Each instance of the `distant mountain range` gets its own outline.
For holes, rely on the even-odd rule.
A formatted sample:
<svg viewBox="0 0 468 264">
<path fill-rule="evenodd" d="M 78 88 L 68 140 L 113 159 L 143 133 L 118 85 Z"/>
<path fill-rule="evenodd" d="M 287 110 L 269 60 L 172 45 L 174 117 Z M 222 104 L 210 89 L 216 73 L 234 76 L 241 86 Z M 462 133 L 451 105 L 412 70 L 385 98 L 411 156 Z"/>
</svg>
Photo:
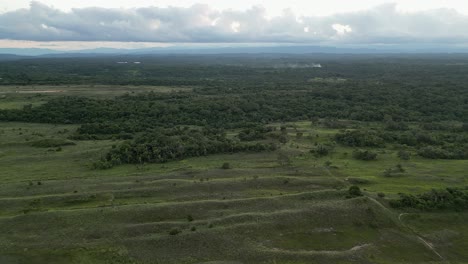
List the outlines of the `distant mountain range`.
<svg viewBox="0 0 468 264">
<path fill-rule="evenodd" d="M 315 46 L 268 46 L 236 47 L 204 47 L 182 46 L 175 46 L 173 47 L 163 47 L 135 49 L 98 48 L 94 49 L 78 50 L 62 51 L 50 49 L 30 48 L 0 48 L 0 60 L 14 60 L 32 56 L 37 57 L 77 57 L 119 55 L 167 54 L 263 54 L 309 54 L 313 53 L 336 54 L 383 54 L 387 53 L 391 54 L 400 53 L 468 53 L 468 48 L 459 48 L 429 47 L 393 48 L 349 48 L 337 47 Z"/>
</svg>

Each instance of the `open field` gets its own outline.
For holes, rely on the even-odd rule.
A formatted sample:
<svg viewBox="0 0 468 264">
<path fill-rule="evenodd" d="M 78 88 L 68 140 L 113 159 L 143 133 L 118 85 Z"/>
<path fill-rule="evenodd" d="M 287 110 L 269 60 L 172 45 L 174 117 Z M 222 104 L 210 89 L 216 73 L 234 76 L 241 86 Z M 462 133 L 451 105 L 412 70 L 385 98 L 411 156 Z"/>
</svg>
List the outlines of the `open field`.
<svg viewBox="0 0 468 264">
<path fill-rule="evenodd" d="M 291 164 L 286 166 L 278 165 L 277 152 L 250 154 L 227 154 L 187 159 L 163 164 L 125 165 L 102 171 L 89 168 L 90 160 L 118 141 L 77 141 L 75 145 L 65 146 L 60 150 L 32 147 L 30 143 L 46 135 L 65 139 L 76 127 L 72 125 L 51 125 L 24 123 L 2 123 L 0 147 L 0 178 L 1 232 L 2 258 L 11 263 L 24 263 L 33 258 L 39 263 L 79 263 L 150 262 L 157 258 L 162 263 L 191 263 L 214 259 L 244 263 L 307 263 L 311 261 L 345 263 L 353 262 L 394 263 L 394 251 L 399 251 L 399 263 L 423 263 L 440 261 L 439 257 L 423 244 L 413 232 L 427 239 L 444 258 L 454 261 L 467 258 L 460 250 L 468 239 L 462 222 L 454 226 L 455 219 L 467 219 L 464 213 L 452 213 L 454 220 L 435 224 L 414 222 L 414 219 L 435 219 L 431 214 L 415 213 L 398 220 L 399 211 L 387 209 L 385 200 L 377 197 L 379 191 L 392 198 L 398 192 L 421 192 L 436 187 L 466 185 L 467 161 L 433 161 L 417 158 L 401 163 L 408 170 L 404 176 L 394 178 L 382 177 L 383 170 L 400 162 L 393 151 L 382 149 L 383 153 L 376 162 L 357 161 L 343 154 L 352 150 L 340 146 L 330 157 L 316 158 L 308 152 L 317 137 L 295 139 L 296 129 L 317 135 L 319 140 L 325 140 L 337 130 L 311 126 L 310 121 L 288 124 L 297 128 L 288 128 L 291 140 L 279 150 L 291 153 Z M 346 199 L 347 187 L 356 182 L 365 190 L 366 197 Z M 222 162 L 229 162 L 233 169 L 226 170 L 220 169 Z M 332 166 L 324 166 L 326 160 L 331 160 Z M 171 230 L 181 231 L 176 235 L 170 235 Z M 451 243 L 454 247 L 446 248 L 446 243 Z"/>
<path fill-rule="evenodd" d="M 0 263 L 11 264 L 102 264 L 115 263 L 154 264 L 199 264 L 412 263 L 468 263 L 468 124 L 466 58 L 416 56 L 411 58 L 389 57 L 291 56 L 240 56 L 168 56 L 138 59 L 139 65 L 116 65 L 115 58 L 42 59 L 0 63 Z M 321 67 L 277 67 L 273 65 L 311 65 L 319 62 Z"/>
<path fill-rule="evenodd" d="M 110 98 L 128 93 L 129 94 L 134 94 L 147 92 L 164 93 L 183 91 L 191 91 L 192 88 L 188 87 L 151 86 L 146 85 L 136 86 L 129 85 L 125 86 L 107 85 L 34 85 L 22 85 L 20 86 L 1 86 L 0 93 L 0 109 L 21 109 L 25 106 L 30 105 L 34 107 L 43 104 L 48 100 L 55 97 L 66 96 L 87 96 L 95 98 Z"/>
</svg>

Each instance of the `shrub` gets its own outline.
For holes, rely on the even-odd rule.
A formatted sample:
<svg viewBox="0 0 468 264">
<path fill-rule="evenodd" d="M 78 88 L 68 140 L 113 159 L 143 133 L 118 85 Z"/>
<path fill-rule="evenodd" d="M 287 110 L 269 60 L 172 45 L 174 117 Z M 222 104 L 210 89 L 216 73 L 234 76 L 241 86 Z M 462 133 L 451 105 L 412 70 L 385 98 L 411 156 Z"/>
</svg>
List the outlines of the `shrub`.
<svg viewBox="0 0 468 264">
<path fill-rule="evenodd" d="M 224 169 L 230 169 L 231 168 L 230 163 L 226 162 L 224 163 L 223 163 L 221 168 Z"/>
<path fill-rule="evenodd" d="M 63 146 L 75 145 L 76 144 L 72 141 L 67 140 L 63 139 L 43 139 L 41 140 L 35 141 L 31 143 L 31 146 L 35 147 L 44 148 L 55 148 Z"/>
<path fill-rule="evenodd" d="M 283 134 L 279 136 L 278 139 L 280 143 L 286 144 L 288 142 L 288 138 L 286 134 Z"/>
<path fill-rule="evenodd" d="M 176 235 L 182 232 L 181 230 L 177 228 L 174 228 L 170 230 L 169 233 L 171 235 Z"/>
<path fill-rule="evenodd" d="M 395 167 L 389 168 L 384 171 L 383 175 L 386 177 L 398 176 L 405 172 L 405 170 L 401 164 L 397 164 Z"/>
<path fill-rule="evenodd" d="M 434 189 L 428 192 L 416 195 L 408 194 L 400 194 L 400 199 L 395 199 L 390 201 L 390 206 L 397 208 L 412 208 L 424 210 L 446 209 L 450 209 L 458 211 L 468 209 L 468 188 L 466 187 L 464 188 L 452 188 L 440 189 L 438 190 Z"/>
<path fill-rule="evenodd" d="M 405 172 L 405 170 L 401 164 L 397 164 L 395 167 L 395 170 L 396 168 L 397 172 L 401 172 L 401 173 Z"/>
<path fill-rule="evenodd" d="M 427 146 L 420 149 L 419 148 L 418 155 L 419 155 L 425 158 L 434 159 L 467 159 L 468 157 L 468 151 L 466 147 L 467 146 L 452 147 L 444 148 L 429 146 Z"/>
<path fill-rule="evenodd" d="M 397 154 L 398 157 L 402 160 L 410 160 L 410 153 L 407 151 L 403 150 L 399 150 Z"/>
<path fill-rule="evenodd" d="M 351 186 L 350 186 L 348 190 L 348 193 L 350 197 L 355 197 L 362 196 L 362 193 L 359 187 L 355 185 Z"/>
<path fill-rule="evenodd" d="M 356 150 L 353 152 L 353 156 L 355 159 L 367 161 L 376 160 L 377 158 L 377 153 L 372 152 L 367 150 Z"/>
<path fill-rule="evenodd" d="M 187 215 L 187 219 L 190 223 L 191 222 L 195 219 L 191 216 L 193 215 Z"/>
<path fill-rule="evenodd" d="M 381 192 L 380 192 L 377 194 L 379 198 L 384 198 L 385 196 L 385 194 Z"/>
<path fill-rule="evenodd" d="M 340 144 L 352 147 L 384 147 L 384 140 L 373 131 L 363 131 L 355 130 L 351 131 L 347 130 L 346 132 L 335 134 L 335 140 Z"/>
<path fill-rule="evenodd" d="M 333 151 L 334 147 L 335 146 L 329 145 L 317 144 L 311 151 L 310 149 L 310 153 L 314 154 L 314 156 L 319 157 L 327 156 L 328 155 Z"/>
<path fill-rule="evenodd" d="M 238 137 L 241 141 L 251 141 L 265 139 L 268 133 L 274 130 L 273 129 L 272 127 L 255 126 L 257 127 L 248 128 L 243 130 L 239 132 Z"/>
<path fill-rule="evenodd" d="M 352 184 L 369 184 L 370 182 L 369 180 L 360 178 L 348 178 L 348 182 Z"/>
<path fill-rule="evenodd" d="M 391 121 L 386 123 L 385 129 L 391 131 L 404 131 L 409 129 L 408 125 L 407 124 L 402 122 L 397 122 Z"/>
<path fill-rule="evenodd" d="M 92 166 L 94 169 L 103 170 L 109 169 L 113 167 L 114 166 L 111 162 L 104 160 L 99 160 L 92 163 Z"/>
</svg>

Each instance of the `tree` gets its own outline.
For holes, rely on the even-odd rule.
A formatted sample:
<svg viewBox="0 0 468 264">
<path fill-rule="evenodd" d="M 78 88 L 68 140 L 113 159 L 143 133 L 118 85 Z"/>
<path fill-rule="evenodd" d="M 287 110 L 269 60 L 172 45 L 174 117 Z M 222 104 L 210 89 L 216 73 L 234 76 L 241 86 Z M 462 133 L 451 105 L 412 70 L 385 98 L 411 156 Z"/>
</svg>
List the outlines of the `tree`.
<svg viewBox="0 0 468 264">
<path fill-rule="evenodd" d="M 355 185 L 351 186 L 350 186 L 348 190 L 348 193 L 350 197 L 355 197 L 362 196 L 362 193 L 359 187 Z"/>
<path fill-rule="evenodd" d="M 367 161 L 376 160 L 377 157 L 377 153 L 372 152 L 367 150 L 356 150 L 353 152 L 353 156 L 355 159 Z"/>
<path fill-rule="evenodd" d="M 223 164 L 221 168 L 224 169 L 230 169 L 231 168 L 230 163 L 226 162 L 224 163 Z"/>
<path fill-rule="evenodd" d="M 410 153 L 407 151 L 403 150 L 399 150 L 397 154 L 398 157 L 402 160 L 410 160 Z"/>
</svg>

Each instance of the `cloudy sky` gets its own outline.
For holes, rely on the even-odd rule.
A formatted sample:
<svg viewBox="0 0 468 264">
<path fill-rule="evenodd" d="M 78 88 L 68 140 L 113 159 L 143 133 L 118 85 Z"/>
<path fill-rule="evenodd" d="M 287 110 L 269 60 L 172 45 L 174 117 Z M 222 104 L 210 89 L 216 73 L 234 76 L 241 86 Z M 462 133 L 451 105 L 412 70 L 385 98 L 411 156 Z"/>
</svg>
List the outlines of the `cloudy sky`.
<svg viewBox="0 0 468 264">
<path fill-rule="evenodd" d="M 82 0 L 78 1 L 52 0 L 31 1 L 25 0 L 0 0 L 0 48 L 13 47 L 38 47 L 60 49 L 76 49 L 102 47 L 136 48 L 154 46 L 189 45 L 288 44 L 341 46 L 439 45 L 443 46 L 468 46 L 468 1 L 464 0 L 320 0 L 290 0 L 286 1 L 248 0 L 106 0 Z"/>
</svg>

